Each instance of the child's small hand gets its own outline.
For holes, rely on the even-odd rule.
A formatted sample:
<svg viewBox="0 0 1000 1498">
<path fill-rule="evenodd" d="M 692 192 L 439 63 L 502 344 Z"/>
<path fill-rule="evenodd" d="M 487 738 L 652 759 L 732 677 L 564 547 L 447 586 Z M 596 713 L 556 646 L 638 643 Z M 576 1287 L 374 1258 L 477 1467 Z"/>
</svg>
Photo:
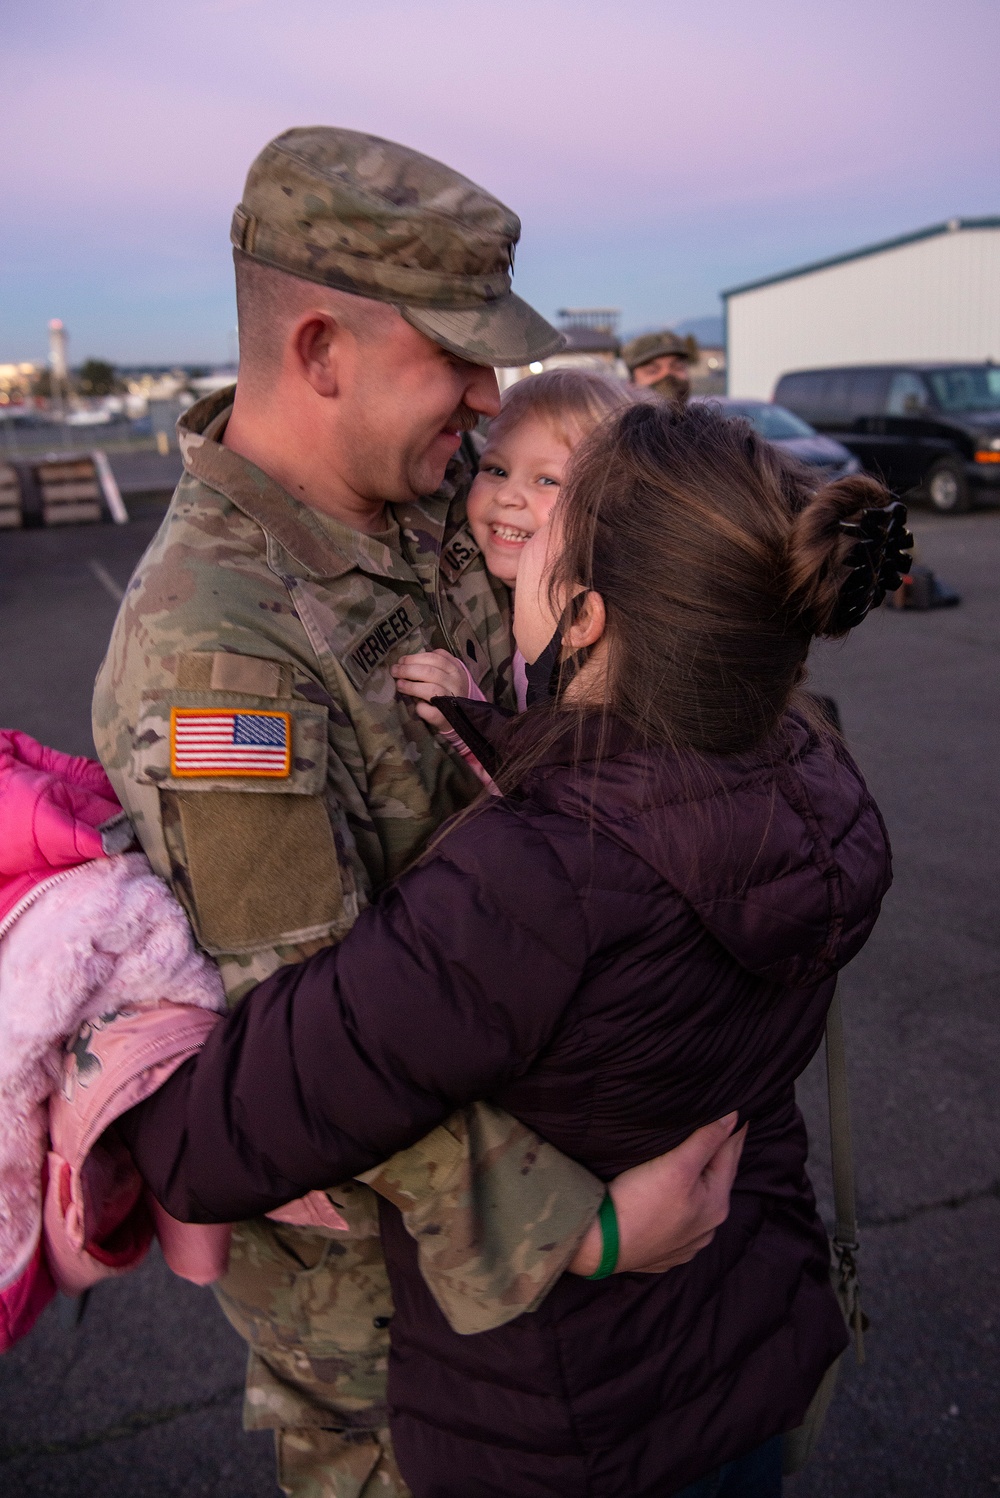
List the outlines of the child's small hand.
<svg viewBox="0 0 1000 1498">
<path fill-rule="evenodd" d="M 390 668 L 400 691 L 428 702 L 436 696 L 465 696 L 468 691 L 468 675 L 463 665 L 444 649 L 405 655 Z"/>
<path fill-rule="evenodd" d="M 440 696 L 465 696 L 468 692 L 468 676 L 464 666 L 445 650 L 439 649 L 405 656 L 390 667 L 400 692 L 422 700 L 418 702 L 416 710 L 418 715 L 439 731 L 448 727 L 443 715 L 435 708 L 429 705 L 432 698 Z"/>
</svg>

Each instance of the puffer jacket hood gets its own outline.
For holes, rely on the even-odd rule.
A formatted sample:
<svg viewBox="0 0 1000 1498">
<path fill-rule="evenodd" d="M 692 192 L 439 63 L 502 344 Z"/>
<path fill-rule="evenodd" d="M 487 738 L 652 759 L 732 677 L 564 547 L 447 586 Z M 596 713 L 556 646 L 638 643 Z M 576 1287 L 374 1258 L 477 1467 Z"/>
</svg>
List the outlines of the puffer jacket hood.
<svg viewBox="0 0 1000 1498">
<path fill-rule="evenodd" d="M 868 936 L 884 890 L 887 834 L 857 767 L 837 737 L 816 734 L 799 715 L 789 714 L 771 741 L 741 756 L 718 757 L 663 750 L 652 754 L 637 745 L 634 734 L 617 720 L 585 719 L 548 748 L 525 778 L 521 793 L 548 811 L 586 821 L 645 863 L 688 901 L 707 930 L 746 971 L 792 987 L 819 982 L 852 960 Z M 490 705 L 438 698 L 453 725 L 493 769 L 512 722 Z"/>
</svg>

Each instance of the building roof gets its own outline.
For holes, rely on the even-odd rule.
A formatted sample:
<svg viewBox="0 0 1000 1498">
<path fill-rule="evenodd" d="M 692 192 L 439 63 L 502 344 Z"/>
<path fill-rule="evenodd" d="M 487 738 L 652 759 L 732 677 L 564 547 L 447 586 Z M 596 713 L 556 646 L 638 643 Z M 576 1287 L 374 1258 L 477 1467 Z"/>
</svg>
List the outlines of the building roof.
<svg viewBox="0 0 1000 1498">
<path fill-rule="evenodd" d="M 617 355 L 619 348 L 617 327 L 620 316 L 620 308 L 565 308 L 559 310 L 560 329 L 567 341 L 564 352 L 609 353 Z"/>
<path fill-rule="evenodd" d="M 562 328 L 567 341 L 564 352 L 605 352 L 617 354 L 620 345 L 614 334 L 599 329 L 579 327 Z"/>
<path fill-rule="evenodd" d="M 975 229 L 1000 228 L 1000 216 L 974 218 L 954 218 L 896 238 L 875 243 L 858 249 L 734 287 L 719 293 L 723 299 L 802 276 L 952 232 Z"/>
</svg>

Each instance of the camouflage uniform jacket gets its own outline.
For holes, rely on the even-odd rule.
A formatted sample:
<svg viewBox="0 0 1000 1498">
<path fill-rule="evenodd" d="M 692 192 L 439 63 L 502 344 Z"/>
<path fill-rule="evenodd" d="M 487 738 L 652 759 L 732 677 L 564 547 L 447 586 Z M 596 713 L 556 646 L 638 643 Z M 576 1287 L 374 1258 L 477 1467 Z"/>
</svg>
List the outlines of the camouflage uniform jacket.
<svg viewBox="0 0 1000 1498">
<path fill-rule="evenodd" d="M 365 903 L 412 860 L 435 829 L 479 790 L 463 763 L 400 698 L 387 668 L 400 654 L 442 646 L 462 656 L 488 699 L 511 701 L 507 592 L 489 578 L 463 520 L 470 461 L 460 453 L 436 496 L 396 507 L 386 534 L 365 535 L 299 503 L 246 459 L 220 445 L 233 394 L 224 390 L 193 407 L 179 426 L 185 470 L 166 518 L 129 585 L 96 686 L 93 728 L 98 751 L 155 870 L 168 880 L 188 912 L 200 944 L 218 961 L 232 1003 L 268 973 L 344 936 Z M 501 1324 L 537 1304 L 570 1260 L 604 1193 L 596 1179 L 501 1111 L 479 1103 L 365 1178 L 403 1211 L 428 1283 L 455 1329 L 470 1333 Z M 252 1347 L 245 1418 L 248 1426 L 373 1428 L 384 1424 L 384 1374 L 391 1300 L 379 1243 L 375 1197 L 363 1184 L 347 1183 L 329 1193 L 352 1226 L 348 1236 L 260 1221 L 239 1225 L 219 1300 Z M 286 714 L 291 734 L 288 773 L 242 775 L 183 769 L 171 735 L 184 713 L 214 713 L 213 722 Z"/>
</svg>

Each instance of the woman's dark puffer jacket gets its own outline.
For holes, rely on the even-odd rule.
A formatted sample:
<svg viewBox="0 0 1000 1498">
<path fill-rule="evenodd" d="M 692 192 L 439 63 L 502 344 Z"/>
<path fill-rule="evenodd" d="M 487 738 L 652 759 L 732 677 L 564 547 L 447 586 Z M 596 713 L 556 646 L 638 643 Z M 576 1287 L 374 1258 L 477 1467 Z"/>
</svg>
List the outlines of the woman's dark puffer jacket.
<svg viewBox="0 0 1000 1498">
<path fill-rule="evenodd" d="M 345 942 L 265 981 L 160 1092 L 126 1118 L 127 1137 L 158 1198 L 179 1218 L 242 1219 L 364 1170 L 417 1139 L 467 1101 L 490 1098 L 605 1179 L 674 1146 L 695 1128 L 737 1108 L 751 1124 L 726 1223 L 693 1262 L 661 1276 L 625 1274 L 597 1283 L 565 1274 L 539 1309 L 487 1334 L 462 1338 L 450 1330 L 419 1275 L 415 1248 L 394 1208 L 383 1204 L 383 1238 L 396 1299 L 388 1393 L 399 1463 L 417 1498 L 659 1498 L 799 1422 L 821 1377 L 847 1340 L 829 1280 L 827 1244 L 805 1173 L 806 1139 L 793 1084 L 819 1045 L 836 972 L 867 940 L 890 880 L 890 852 L 880 816 L 847 753 L 791 715 L 767 749 L 701 766 L 680 754 L 636 750 L 625 728 L 614 727 L 600 759 L 569 765 L 573 735 L 549 753 L 515 797 L 496 802 L 455 829 L 360 918 Z M 493 709 L 462 706 L 489 735 Z"/>
</svg>

